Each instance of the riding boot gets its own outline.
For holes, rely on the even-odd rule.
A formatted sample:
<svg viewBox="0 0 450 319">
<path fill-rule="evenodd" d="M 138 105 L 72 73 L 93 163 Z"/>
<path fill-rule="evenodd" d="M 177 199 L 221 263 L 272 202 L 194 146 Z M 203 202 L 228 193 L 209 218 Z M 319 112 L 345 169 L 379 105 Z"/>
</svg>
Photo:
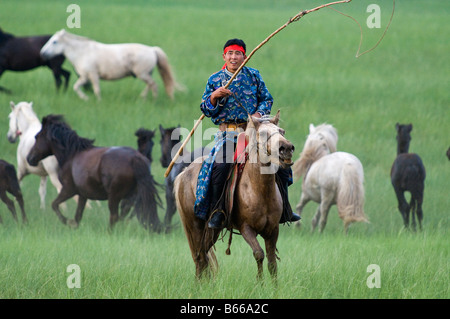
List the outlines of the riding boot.
<svg viewBox="0 0 450 319">
<path fill-rule="evenodd" d="M 222 196 L 224 185 L 218 184 L 211 184 L 212 191 L 211 198 L 211 217 L 207 227 L 214 229 L 219 229 L 223 227 L 223 223 L 225 219 L 224 202 L 224 196 Z"/>
<path fill-rule="evenodd" d="M 279 223 L 291 222 L 295 222 L 300 220 L 301 218 L 298 214 L 294 213 L 289 202 L 288 195 L 288 183 L 284 182 L 279 178 L 277 178 L 277 182 L 282 198 L 283 206 L 283 210 L 281 218 Z"/>
</svg>

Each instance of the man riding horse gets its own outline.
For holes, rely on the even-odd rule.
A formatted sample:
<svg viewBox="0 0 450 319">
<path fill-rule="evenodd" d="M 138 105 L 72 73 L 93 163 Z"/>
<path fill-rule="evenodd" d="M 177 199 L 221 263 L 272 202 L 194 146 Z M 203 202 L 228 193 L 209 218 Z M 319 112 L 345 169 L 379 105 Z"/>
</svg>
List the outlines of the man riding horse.
<svg viewBox="0 0 450 319">
<path fill-rule="evenodd" d="M 207 82 L 206 88 L 203 94 L 200 109 L 206 117 L 210 117 L 213 123 L 220 126 L 215 138 L 215 144 L 208 159 L 203 163 L 198 179 L 195 207 L 195 215 L 202 220 L 209 220 L 208 228 L 218 229 L 222 228 L 225 217 L 223 194 L 228 175 L 234 163 L 234 153 L 236 146 L 238 133 L 245 130 L 249 114 L 258 118 L 265 115 L 269 115 L 273 104 L 273 99 L 266 86 L 258 70 L 244 66 L 228 89 L 223 88 L 245 60 L 246 46 L 243 40 L 237 39 L 230 39 L 224 45 L 223 57 L 225 64 L 221 70 L 211 75 Z M 288 187 L 292 182 L 292 172 L 290 168 L 284 169 L 280 167 L 277 172 L 277 183 L 283 199 L 283 213 L 279 223 L 300 221 L 300 216 L 292 211 L 288 198 Z"/>
</svg>

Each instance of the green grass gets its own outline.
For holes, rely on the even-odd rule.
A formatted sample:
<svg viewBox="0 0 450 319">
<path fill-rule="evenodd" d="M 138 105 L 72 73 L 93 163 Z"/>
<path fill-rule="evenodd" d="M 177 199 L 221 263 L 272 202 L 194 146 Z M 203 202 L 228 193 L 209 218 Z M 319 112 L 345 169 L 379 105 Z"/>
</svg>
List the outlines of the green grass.
<svg viewBox="0 0 450 319">
<path fill-rule="evenodd" d="M 0 213 L 4 221 L 0 228 L 0 298 L 340 298 L 449 298 L 448 185 L 449 163 L 444 154 L 448 147 L 450 94 L 448 90 L 448 38 L 450 31 L 447 21 L 450 5 L 443 1 L 420 1 L 396 2 L 396 12 L 390 29 L 377 49 L 359 58 L 354 58 L 359 42 L 359 28 L 353 21 L 327 9 L 306 16 L 277 35 L 255 54 L 248 65 L 258 68 L 275 99 L 274 110 L 281 109 L 281 124 L 299 154 L 311 123 L 331 123 L 339 130 L 338 149 L 355 154 L 364 165 L 366 196 L 365 212 L 372 223 L 352 225 L 347 236 L 333 206 L 324 234 L 311 234 L 310 222 L 318 204 L 311 203 L 304 210 L 302 228 L 281 226 L 278 248 L 280 258 L 278 288 L 273 286 L 266 268 L 264 283 L 255 285 L 256 265 L 249 247 L 240 236 L 234 236 L 230 256 L 225 255 L 227 237 L 216 245 L 220 269 L 214 280 L 197 283 L 194 278 L 194 264 L 181 226 L 169 234 L 149 234 L 134 220 L 119 224 L 112 233 L 108 232 L 108 211 L 106 202 L 86 210 L 79 229 L 73 230 L 61 224 L 49 206 L 56 194 L 54 188 L 48 184 L 47 209 L 39 210 L 38 176 L 25 177 L 21 185 L 30 222 L 26 227 L 14 223 L 5 205 L 0 205 Z M 69 90 L 56 95 L 51 71 L 42 68 L 22 73 L 5 72 L 0 79 L 0 85 L 12 89 L 13 95 L 0 94 L 0 132 L 1 158 L 15 164 L 17 145 L 7 142 L 9 101 L 33 101 L 35 110 L 40 117 L 50 113 L 63 114 L 80 136 L 96 139 L 96 145 L 121 145 L 136 146 L 134 131 L 140 127 L 156 129 L 160 123 L 165 127 L 179 125 L 190 129 L 200 115 L 199 104 L 208 76 L 222 66 L 221 49 L 226 39 L 233 37 L 244 38 L 250 51 L 272 32 L 301 10 L 315 7 L 321 1 L 194 1 L 173 0 L 162 1 L 77 1 L 81 8 L 81 28 L 71 31 L 104 42 L 139 42 L 162 47 L 166 51 L 179 81 L 189 89 L 177 94 L 175 101 L 168 100 L 157 71 L 155 77 L 160 87 L 160 97 L 144 101 L 138 98 L 144 84 L 133 78 L 111 82 L 101 81 L 102 101 L 98 102 L 90 91 L 88 102 L 81 101 L 72 89 L 76 76 L 70 63 L 64 64 L 72 73 Z M 390 167 L 396 155 L 395 122 L 414 124 L 410 151 L 421 155 L 427 170 L 424 206 L 424 230 L 415 234 L 404 230 L 389 176 Z M 16 1 L 4 0 L 1 5 L 0 16 L 2 29 L 18 35 L 49 34 L 65 27 L 67 2 L 59 1 L 21 1 L 21 10 L 16 10 Z M 374 45 L 383 32 L 392 9 L 391 0 L 379 1 L 356 1 L 338 8 L 353 16 L 362 24 L 364 34 L 363 51 Z M 382 29 L 370 30 L 364 25 L 368 3 L 379 3 L 382 11 Z M 381 270 L 381 288 L 369 289 L 366 284 L 369 264 L 378 264 Z M 66 284 L 70 263 L 81 267 L 81 289 L 69 289 Z M 157 181 L 163 183 L 164 170 L 159 163 L 160 151 L 156 135 L 152 171 Z M 295 206 L 301 194 L 300 182 L 290 187 L 290 203 Z M 70 200 L 65 214 L 71 216 L 76 208 Z M 202 131 L 214 125 L 206 118 L 202 123 Z"/>
</svg>

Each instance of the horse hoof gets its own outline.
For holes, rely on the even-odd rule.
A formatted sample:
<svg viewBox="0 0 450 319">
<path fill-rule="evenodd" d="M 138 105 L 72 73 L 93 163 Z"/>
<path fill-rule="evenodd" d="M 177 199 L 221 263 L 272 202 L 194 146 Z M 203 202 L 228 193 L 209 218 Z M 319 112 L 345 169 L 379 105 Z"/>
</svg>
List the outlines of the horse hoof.
<svg viewBox="0 0 450 319">
<path fill-rule="evenodd" d="M 74 229 L 78 228 L 78 223 L 74 220 L 67 220 L 67 224 L 69 227 Z"/>
</svg>

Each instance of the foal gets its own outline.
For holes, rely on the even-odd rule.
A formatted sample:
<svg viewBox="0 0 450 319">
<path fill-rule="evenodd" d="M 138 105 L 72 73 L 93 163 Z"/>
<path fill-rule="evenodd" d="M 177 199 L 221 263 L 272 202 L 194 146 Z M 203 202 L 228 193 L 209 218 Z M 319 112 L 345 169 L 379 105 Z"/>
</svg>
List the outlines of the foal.
<svg viewBox="0 0 450 319">
<path fill-rule="evenodd" d="M 422 208 L 424 189 L 424 183 L 426 175 L 425 168 L 420 157 L 414 153 L 408 153 L 411 138 L 410 133 L 412 129 L 412 124 L 404 125 L 397 123 L 395 127 L 397 132 L 397 156 L 391 168 L 391 181 L 395 191 L 398 201 L 398 208 L 403 218 L 405 227 L 409 228 L 409 214 L 412 209 L 412 224 L 413 230 L 416 230 L 415 215 L 417 214 L 420 229 L 422 229 L 422 225 L 423 213 Z M 409 205 L 403 195 L 406 191 L 410 192 L 411 198 Z"/>
<path fill-rule="evenodd" d="M 23 223 L 28 223 L 24 208 L 24 203 L 22 194 L 17 176 L 16 171 L 13 165 L 3 160 L 0 160 L 0 196 L 1 200 L 5 203 L 12 214 L 14 219 L 17 221 L 17 216 L 14 204 L 12 200 L 8 198 L 6 192 L 8 192 L 14 196 L 19 204 L 21 210 Z M 0 223 L 2 223 L 2 220 L 0 216 Z"/>
</svg>

